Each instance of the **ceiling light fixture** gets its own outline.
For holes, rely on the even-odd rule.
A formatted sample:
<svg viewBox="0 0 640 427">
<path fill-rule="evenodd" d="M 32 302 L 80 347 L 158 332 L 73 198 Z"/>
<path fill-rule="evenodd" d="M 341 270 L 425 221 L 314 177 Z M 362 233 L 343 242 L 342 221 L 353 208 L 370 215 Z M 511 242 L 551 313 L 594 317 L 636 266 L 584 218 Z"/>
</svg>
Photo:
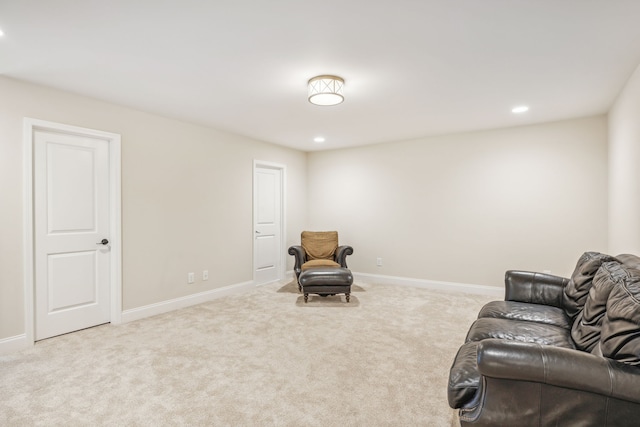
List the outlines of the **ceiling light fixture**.
<svg viewBox="0 0 640 427">
<path fill-rule="evenodd" d="M 331 75 L 321 75 L 312 78 L 308 82 L 308 101 L 315 105 L 326 106 L 336 105 L 342 103 L 344 100 L 343 92 L 344 84 L 344 80 L 339 77 Z"/>
<path fill-rule="evenodd" d="M 313 138 L 313 141 L 317 143 L 321 143 L 325 142 L 325 138 L 320 136 Z"/>
<path fill-rule="evenodd" d="M 529 110 L 529 107 L 524 105 L 522 106 L 515 107 L 511 110 L 512 112 L 513 113 L 523 113 Z"/>
</svg>

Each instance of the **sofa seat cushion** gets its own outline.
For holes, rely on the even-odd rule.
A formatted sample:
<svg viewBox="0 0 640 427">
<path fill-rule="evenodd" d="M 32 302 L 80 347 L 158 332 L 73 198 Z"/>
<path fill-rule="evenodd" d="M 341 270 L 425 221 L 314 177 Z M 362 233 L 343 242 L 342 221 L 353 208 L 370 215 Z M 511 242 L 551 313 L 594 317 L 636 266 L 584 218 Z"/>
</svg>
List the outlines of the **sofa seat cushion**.
<svg viewBox="0 0 640 427">
<path fill-rule="evenodd" d="M 480 318 L 475 321 L 468 332 L 465 342 L 474 341 L 480 341 L 484 339 L 493 338 L 540 344 L 575 349 L 575 346 L 571 338 L 571 330 L 558 326 L 528 321 L 504 319 L 492 318 Z"/>
<path fill-rule="evenodd" d="M 569 282 L 564 290 L 563 301 L 563 305 L 568 316 L 574 319 L 582 310 L 586 301 L 596 273 L 603 263 L 608 262 L 617 261 L 615 257 L 597 252 L 585 252 L 579 259 Z"/>
<path fill-rule="evenodd" d="M 474 341 L 466 343 L 460 347 L 455 357 L 449 374 L 448 393 L 448 399 L 449 405 L 453 408 L 461 408 L 465 403 L 470 401 L 476 394 L 480 385 L 481 376 L 478 370 L 477 363 L 477 347 L 480 341 Z"/>
<path fill-rule="evenodd" d="M 566 314 L 563 309 L 551 306 L 513 301 L 493 301 L 485 305 L 478 314 L 478 318 L 499 318 L 534 322 L 553 325 L 567 329 L 571 328 L 571 323 L 570 319 Z"/>
<path fill-rule="evenodd" d="M 603 356 L 632 365 L 640 366 L 640 277 L 623 278 L 623 283 L 612 289 L 607 302 L 606 311 L 603 321 L 600 342 L 600 346 Z"/>
<path fill-rule="evenodd" d="M 624 282 L 624 280 L 634 276 L 640 277 L 640 271 L 617 262 L 607 262 L 602 265 L 595 276 L 585 304 L 583 309 L 576 318 L 572 328 L 572 337 L 578 349 L 591 352 L 599 341 L 600 339 L 602 323 L 605 315 L 607 301 L 613 288 Z"/>
</svg>

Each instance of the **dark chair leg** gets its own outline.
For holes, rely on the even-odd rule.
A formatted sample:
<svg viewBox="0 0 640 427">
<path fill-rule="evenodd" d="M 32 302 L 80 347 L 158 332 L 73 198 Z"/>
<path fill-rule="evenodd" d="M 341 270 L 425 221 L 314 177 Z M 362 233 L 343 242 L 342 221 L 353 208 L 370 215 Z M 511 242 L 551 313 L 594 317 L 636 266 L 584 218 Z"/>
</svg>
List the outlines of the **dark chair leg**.
<svg viewBox="0 0 640 427">
<path fill-rule="evenodd" d="M 307 303 L 308 299 L 308 295 L 310 294 L 306 293 L 304 295 L 304 302 Z"/>
<path fill-rule="evenodd" d="M 350 293 L 348 293 L 344 294 L 346 295 L 346 302 L 349 303 L 350 301 Z"/>
</svg>

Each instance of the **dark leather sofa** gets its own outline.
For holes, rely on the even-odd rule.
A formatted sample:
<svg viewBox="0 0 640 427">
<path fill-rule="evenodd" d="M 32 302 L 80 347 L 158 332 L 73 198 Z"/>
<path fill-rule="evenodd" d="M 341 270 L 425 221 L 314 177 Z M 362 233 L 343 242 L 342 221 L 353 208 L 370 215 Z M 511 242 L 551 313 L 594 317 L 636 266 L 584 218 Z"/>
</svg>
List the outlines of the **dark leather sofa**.
<svg viewBox="0 0 640 427">
<path fill-rule="evenodd" d="M 451 407 L 459 410 L 460 426 L 640 426 L 640 258 L 633 255 L 611 256 L 589 251 L 581 256 L 570 279 L 546 274 L 520 271 L 507 271 L 505 277 L 505 300 L 490 302 L 482 308 L 454 359 L 449 378 L 448 399 Z"/>
</svg>

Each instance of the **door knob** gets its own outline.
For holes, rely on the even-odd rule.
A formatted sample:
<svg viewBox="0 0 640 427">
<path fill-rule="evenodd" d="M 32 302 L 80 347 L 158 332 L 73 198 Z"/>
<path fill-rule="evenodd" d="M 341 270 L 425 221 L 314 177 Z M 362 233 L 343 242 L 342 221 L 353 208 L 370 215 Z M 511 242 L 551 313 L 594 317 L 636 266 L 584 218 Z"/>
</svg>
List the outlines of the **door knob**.
<svg viewBox="0 0 640 427">
<path fill-rule="evenodd" d="M 109 243 L 108 239 L 103 239 L 99 242 L 95 244 L 99 245 L 107 245 Z"/>
</svg>

